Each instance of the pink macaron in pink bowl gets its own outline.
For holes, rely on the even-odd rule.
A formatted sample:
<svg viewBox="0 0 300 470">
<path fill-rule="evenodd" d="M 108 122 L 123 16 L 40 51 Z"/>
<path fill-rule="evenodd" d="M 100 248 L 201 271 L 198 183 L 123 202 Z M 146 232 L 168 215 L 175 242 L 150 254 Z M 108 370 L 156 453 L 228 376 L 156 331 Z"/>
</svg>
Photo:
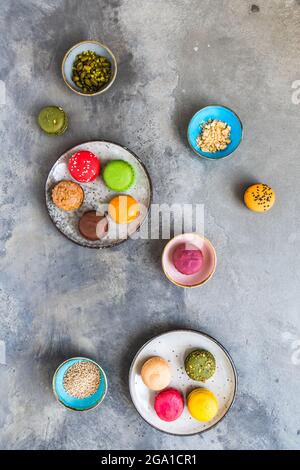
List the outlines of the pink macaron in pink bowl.
<svg viewBox="0 0 300 470">
<path fill-rule="evenodd" d="M 209 240 L 197 233 L 185 233 L 176 236 L 168 242 L 164 249 L 162 257 L 162 267 L 167 278 L 176 285 L 185 288 L 197 287 L 207 282 L 215 272 L 217 259 L 215 249 Z"/>
</svg>

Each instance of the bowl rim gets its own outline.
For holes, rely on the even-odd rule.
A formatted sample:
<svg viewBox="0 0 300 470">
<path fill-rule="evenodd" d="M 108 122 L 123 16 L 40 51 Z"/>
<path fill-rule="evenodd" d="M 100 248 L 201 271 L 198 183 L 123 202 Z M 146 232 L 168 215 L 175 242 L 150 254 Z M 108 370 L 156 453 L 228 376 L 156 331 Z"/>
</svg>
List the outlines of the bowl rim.
<svg viewBox="0 0 300 470">
<path fill-rule="evenodd" d="M 194 152 L 195 153 L 200 157 L 207 160 L 211 161 L 215 161 L 222 160 L 232 155 L 238 148 L 242 142 L 243 140 L 244 135 L 244 131 L 243 124 L 238 114 L 230 108 L 227 106 L 222 105 L 218 104 L 212 104 L 201 108 L 197 111 L 194 113 L 189 122 L 187 129 L 187 138 L 189 145 Z M 202 154 L 198 151 L 195 148 L 192 144 L 189 137 L 189 130 L 191 122 L 193 119 L 199 112 L 212 107 L 217 107 L 229 110 L 231 112 L 236 116 L 240 124 L 241 128 L 241 137 L 240 141 L 236 147 L 236 148 L 232 150 L 229 154 L 221 157 L 216 158 L 208 157 Z"/>
<path fill-rule="evenodd" d="M 90 97 L 99 95 L 105 92 L 111 87 L 115 80 L 117 73 L 117 62 L 116 58 L 114 54 L 109 47 L 97 40 L 84 40 L 74 45 L 68 49 L 64 56 L 62 63 L 61 68 L 63 79 L 65 83 L 68 87 L 71 90 L 75 93 L 81 96 L 88 96 Z M 111 78 L 107 85 L 102 88 L 98 91 L 94 93 L 84 93 L 72 87 L 68 82 L 66 78 L 65 69 L 65 63 L 67 58 L 72 51 L 76 48 L 83 44 L 95 44 L 99 45 L 105 49 L 111 56 L 113 60 L 114 64 L 114 73 Z"/>
<path fill-rule="evenodd" d="M 193 436 L 207 432 L 214 428 L 225 419 L 225 418 L 234 404 L 237 396 L 239 383 L 238 382 L 238 372 L 232 357 L 226 348 L 215 338 L 202 330 L 197 330 L 194 328 L 186 328 L 182 327 L 165 331 L 152 337 L 143 344 L 136 353 L 132 360 L 129 371 L 128 378 L 128 385 L 131 401 L 137 412 L 146 423 L 156 430 L 162 433 L 174 436 L 184 437 L 188 437 Z M 148 422 L 136 407 L 133 399 L 131 383 L 130 378 L 133 370 L 134 364 L 137 358 L 144 348 L 152 341 L 166 334 L 175 332 L 192 332 L 197 333 L 213 341 L 216 345 L 220 347 L 228 358 L 233 370 L 235 380 L 234 385 L 234 392 L 232 400 L 224 415 L 215 423 L 209 427 L 203 430 L 195 432 L 191 434 L 181 434 L 179 435 L 168 431 L 164 431 L 152 424 Z"/>
<path fill-rule="evenodd" d="M 179 234 L 170 239 L 165 246 L 163 250 L 161 258 L 162 266 L 164 273 L 168 280 L 177 286 L 183 288 L 187 289 L 191 289 L 196 288 L 202 286 L 208 282 L 212 277 L 214 274 L 216 270 L 217 262 L 217 256 L 216 251 L 213 245 L 208 238 L 205 237 L 201 235 L 196 232 L 189 232 L 187 233 Z M 199 283 L 192 285 L 187 285 L 179 283 L 172 278 L 167 272 L 164 265 L 164 257 L 166 250 L 172 241 L 177 239 L 183 235 L 191 235 L 196 236 L 207 243 L 211 248 L 214 256 L 214 263 L 213 268 L 211 272 L 206 279 L 205 279 Z"/>
<path fill-rule="evenodd" d="M 56 401 L 62 406 L 72 411 L 79 412 L 86 412 L 91 411 L 98 407 L 103 401 L 106 396 L 108 388 L 107 376 L 106 375 L 103 369 L 98 363 L 91 359 L 86 357 L 79 356 L 77 357 L 72 357 L 62 362 L 56 369 L 53 376 L 52 383 L 52 388 Z M 79 363 L 82 360 L 90 362 L 94 364 L 98 367 L 100 371 L 103 375 L 105 383 L 105 390 L 103 395 L 102 396 L 100 401 L 93 406 L 89 408 L 81 410 L 67 405 L 65 404 L 60 400 L 58 395 L 56 391 L 55 384 L 56 377 L 61 367 L 72 360 L 78 360 Z"/>
</svg>

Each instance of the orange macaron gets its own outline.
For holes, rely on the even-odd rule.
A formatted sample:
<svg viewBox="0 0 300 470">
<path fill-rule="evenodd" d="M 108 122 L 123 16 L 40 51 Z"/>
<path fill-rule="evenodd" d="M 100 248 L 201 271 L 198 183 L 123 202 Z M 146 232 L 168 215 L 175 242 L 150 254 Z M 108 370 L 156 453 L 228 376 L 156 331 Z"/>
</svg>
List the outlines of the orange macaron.
<svg viewBox="0 0 300 470">
<path fill-rule="evenodd" d="M 115 197 L 110 201 L 108 209 L 109 214 L 112 219 L 118 224 L 128 224 L 133 221 L 138 217 L 140 213 L 139 204 L 132 196 L 126 195 L 120 195 Z"/>
</svg>

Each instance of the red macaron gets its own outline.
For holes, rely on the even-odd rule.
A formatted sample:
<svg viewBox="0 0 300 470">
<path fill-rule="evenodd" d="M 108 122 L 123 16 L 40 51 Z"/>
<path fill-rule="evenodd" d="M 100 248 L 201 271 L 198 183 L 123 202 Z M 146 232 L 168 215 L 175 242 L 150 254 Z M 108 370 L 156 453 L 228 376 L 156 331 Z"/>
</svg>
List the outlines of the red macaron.
<svg viewBox="0 0 300 470">
<path fill-rule="evenodd" d="M 170 422 L 175 420 L 179 418 L 183 411 L 184 407 L 184 401 L 183 397 L 179 391 L 173 388 L 169 388 L 160 392 L 155 398 L 154 404 L 154 408 L 159 418 L 165 421 Z"/>
<path fill-rule="evenodd" d="M 71 175 L 76 181 L 84 183 L 94 181 L 100 173 L 100 164 L 99 160 L 96 155 L 89 151 L 84 151 L 76 152 L 69 160 L 68 165 L 68 169 Z"/>
</svg>

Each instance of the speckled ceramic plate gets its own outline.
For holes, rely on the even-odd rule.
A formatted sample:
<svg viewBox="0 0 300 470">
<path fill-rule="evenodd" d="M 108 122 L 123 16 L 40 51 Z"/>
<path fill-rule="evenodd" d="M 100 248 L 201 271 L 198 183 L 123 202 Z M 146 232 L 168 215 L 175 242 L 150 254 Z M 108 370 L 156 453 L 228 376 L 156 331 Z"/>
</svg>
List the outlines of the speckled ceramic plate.
<svg viewBox="0 0 300 470">
<path fill-rule="evenodd" d="M 114 246 L 124 241 L 134 234 L 139 228 L 146 218 L 150 207 L 152 196 L 152 186 L 150 177 L 145 167 L 138 157 L 129 150 L 121 145 L 105 141 L 92 141 L 77 146 L 69 150 L 58 159 L 52 168 L 47 178 L 45 191 L 46 195 L 46 203 L 49 214 L 56 227 L 68 238 L 74 242 L 82 246 L 94 248 L 102 248 Z M 109 218 L 109 229 L 107 235 L 102 239 L 95 241 L 90 241 L 82 237 L 78 229 L 78 222 L 83 213 L 89 210 L 96 210 L 100 213 L 106 213 L 107 205 L 112 198 L 120 193 L 115 192 L 106 187 L 102 179 L 102 172 L 107 162 L 116 159 L 121 159 L 126 161 L 131 164 L 135 171 L 136 175 L 136 180 L 134 185 L 127 191 L 121 194 L 127 194 L 132 196 L 140 203 L 141 213 L 139 217 L 134 221 L 127 225 L 123 224 L 116 224 L 113 220 Z M 85 196 L 84 202 L 80 209 L 70 212 L 63 211 L 56 207 L 52 201 L 51 192 L 56 183 L 62 180 L 73 180 L 70 175 L 67 167 L 69 158 L 75 153 L 82 150 L 87 150 L 92 152 L 99 157 L 101 165 L 101 170 L 100 174 L 95 181 L 87 183 L 80 183 L 84 190 Z"/>
<path fill-rule="evenodd" d="M 132 400 L 139 414 L 153 427 L 164 432 L 176 435 L 192 435 L 206 431 L 216 425 L 226 415 L 234 401 L 237 388 L 237 376 L 234 364 L 230 356 L 223 346 L 210 336 L 194 330 L 174 330 L 155 337 L 146 343 L 137 353 L 132 363 L 129 374 L 129 387 Z M 172 378 L 170 386 L 179 390 L 185 398 L 192 389 L 200 387 L 208 388 L 217 396 L 219 403 L 219 411 L 215 418 L 207 423 L 199 422 L 189 414 L 186 404 L 183 413 L 175 422 L 165 422 L 158 417 L 153 407 L 155 394 L 144 385 L 140 373 L 142 366 L 146 360 L 153 356 L 160 356 L 169 362 L 171 368 Z M 215 356 L 217 367 L 214 376 L 210 379 L 203 383 L 192 380 L 187 375 L 184 368 L 184 361 L 187 355 L 194 349 L 204 349 L 209 351 Z"/>
</svg>

